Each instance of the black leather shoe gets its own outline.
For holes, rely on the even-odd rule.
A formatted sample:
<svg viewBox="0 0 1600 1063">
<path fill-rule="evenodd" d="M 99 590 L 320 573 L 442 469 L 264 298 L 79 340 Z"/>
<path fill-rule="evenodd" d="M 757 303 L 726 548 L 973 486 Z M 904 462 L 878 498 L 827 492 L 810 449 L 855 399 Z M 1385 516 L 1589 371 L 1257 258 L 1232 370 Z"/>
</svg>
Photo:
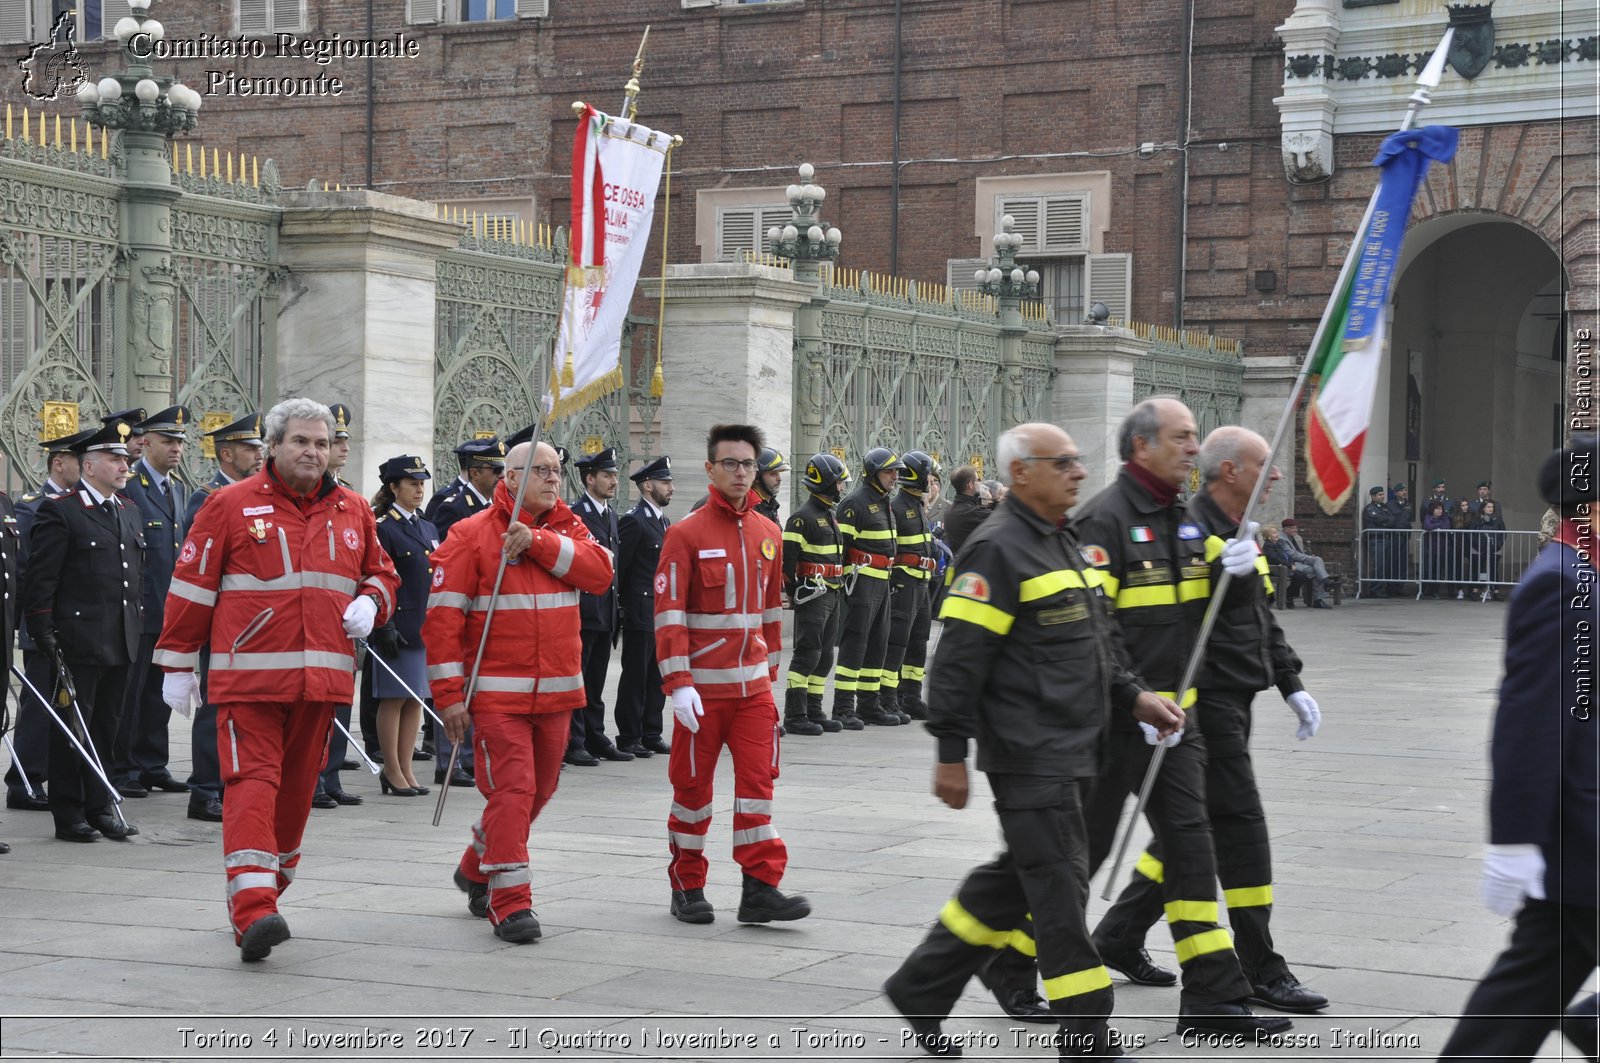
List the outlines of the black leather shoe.
<svg viewBox="0 0 1600 1063">
<path fill-rule="evenodd" d="M 384 763 L 384 757 L 380 749 L 376 749 L 368 748 L 366 752 L 372 762 L 381 765 Z"/>
<path fill-rule="evenodd" d="M 139 828 L 133 824 L 120 822 L 112 815 L 101 815 L 88 817 L 89 825 L 103 836 L 113 840 L 121 841 L 139 834 Z"/>
<path fill-rule="evenodd" d="M 1312 608 L 1317 609 L 1331 609 L 1332 607 L 1331 603 L 1321 600 L 1314 602 Z"/>
<path fill-rule="evenodd" d="M 335 809 L 339 807 L 339 803 L 330 793 L 324 792 L 319 792 L 313 796 L 311 804 L 313 808 L 320 809 Z"/>
<path fill-rule="evenodd" d="M 1176 973 L 1154 964 L 1144 947 L 1132 947 L 1096 938 L 1094 944 L 1105 966 L 1120 973 L 1132 983 L 1149 986 L 1173 986 L 1178 980 Z"/>
<path fill-rule="evenodd" d="M 428 761 L 433 759 L 433 754 L 431 750 L 427 748 L 412 751 L 411 758 L 412 761 Z"/>
<path fill-rule="evenodd" d="M 356 770 L 360 766 L 356 760 L 350 758 L 346 758 L 340 763 L 340 771 L 351 771 Z"/>
<path fill-rule="evenodd" d="M 1275 1010 L 1310 1014 L 1327 1007 L 1329 1002 L 1327 997 L 1306 987 L 1291 973 L 1285 974 L 1264 984 L 1253 984 L 1249 1001 Z"/>
<path fill-rule="evenodd" d="M 2 855 L 11 852 L 11 847 L 8 843 L 0 842 L 0 855 Z"/>
<path fill-rule="evenodd" d="M 608 745 L 596 752 L 592 752 L 592 755 L 604 760 L 614 762 L 627 762 L 635 759 L 631 753 L 624 752 L 613 745 Z"/>
<path fill-rule="evenodd" d="M 785 721 L 785 726 L 788 733 L 800 736 L 819 736 L 824 733 L 824 729 L 820 724 L 805 718 L 795 718 Z"/>
<path fill-rule="evenodd" d="M 1176 1027 L 1177 1033 L 1202 1032 L 1209 1031 L 1253 1037 L 1257 1034 L 1278 1034 L 1293 1028 L 1290 1020 L 1276 1016 L 1257 1016 L 1240 1001 L 1181 1006 Z"/>
<path fill-rule="evenodd" d="M 488 897 L 489 889 L 487 883 L 478 883 L 467 877 L 458 866 L 453 875 L 453 880 L 458 889 L 467 894 L 467 904 L 470 914 L 478 918 L 486 917 L 488 909 Z"/>
<path fill-rule="evenodd" d="M 586 750 L 579 748 L 569 748 L 563 759 L 565 764 L 577 766 L 596 766 L 600 761 Z"/>
<path fill-rule="evenodd" d="M 222 802 L 218 799 L 205 797 L 192 793 L 186 815 L 191 819 L 219 823 L 223 821 L 223 813 Z"/>
<path fill-rule="evenodd" d="M 840 733 L 843 729 L 843 725 L 838 721 L 827 717 L 822 718 L 808 717 L 810 721 L 820 727 L 824 733 Z"/>
<path fill-rule="evenodd" d="M 116 789 L 119 794 L 126 798 L 138 799 L 147 797 L 150 791 L 135 780 L 124 780 L 116 784 Z"/>
<path fill-rule="evenodd" d="M 663 740 L 660 736 L 650 738 L 646 738 L 642 743 L 643 747 L 655 754 L 666 755 L 670 754 L 670 744 Z"/>
<path fill-rule="evenodd" d="M 327 791 L 327 795 L 333 799 L 338 805 L 349 806 L 359 805 L 363 803 L 364 799 L 360 796 L 341 790 Z"/>
<path fill-rule="evenodd" d="M 84 843 L 97 841 L 101 833 L 84 821 L 72 824 L 64 825 L 58 824 L 55 829 L 55 835 L 58 840 Z"/>
<path fill-rule="evenodd" d="M 692 889 L 684 891 L 672 890 L 669 912 L 680 921 L 692 924 L 708 924 L 714 921 L 714 909 L 710 902 L 705 898 L 703 889 Z"/>
<path fill-rule="evenodd" d="M 621 751 L 629 754 L 638 759 L 648 759 L 653 757 L 653 752 L 639 743 L 629 743 L 618 747 Z"/>
<path fill-rule="evenodd" d="M 16 792 L 8 791 L 5 802 L 6 808 L 14 810 L 35 811 L 49 811 L 49 804 L 47 799 L 42 793 L 36 797 L 30 796 L 25 792 Z"/>
<path fill-rule="evenodd" d="M 738 921 L 742 923 L 765 923 L 773 921 L 791 921 L 801 919 L 811 914 L 811 907 L 807 899 L 798 895 L 784 895 L 775 887 L 745 873 L 743 877 L 743 892 L 737 914 Z"/>
<path fill-rule="evenodd" d="M 140 780 L 141 784 L 150 790 L 159 790 L 170 793 L 188 793 L 190 789 L 187 783 L 179 780 L 169 774 L 141 776 Z"/>
<path fill-rule="evenodd" d="M 1003 1012 L 1011 1018 L 1025 1022 L 1049 1023 L 1057 1021 L 1042 998 L 1034 989 L 1015 989 L 995 988 L 993 993 Z"/>
<path fill-rule="evenodd" d="M 273 947 L 288 940 L 291 936 L 286 920 L 280 915 L 274 913 L 262 917 L 248 927 L 242 935 L 239 945 L 241 961 L 250 962 L 259 961 L 269 955 Z"/>
<path fill-rule="evenodd" d="M 495 936 L 505 941 L 518 945 L 537 941 L 542 935 L 542 930 L 533 912 L 529 909 L 523 909 L 511 913 L 493 928 Z"/>
<path fill-rule="evenodd" d="M 899 715 L 879 709 L 862 712 L 858 711 L 858 719 L 865 724 L 877 726 L 900 726 Z"/>
<path fill-rule="evenodd" d="M 474 779 L 458 768 L 450 780 L 450 785 L 470 787 L 475 785 Z M 443 768 L 434 772 L 434 783 L 441 786 L 445 784 Z"/>
<path fill-rule="evenodd" d="M 840 725 L 843 730 L 858 731 L 864 730 L 865 724 L 859 716 L 852 713 L 851 714 L 837 715 L 834 718 Z"/>
<path fill-rule="evenodd" d="M 913 1009 L 900 1002 L 891 977 L 881 988 L 893 1007 L 905 1020 L 912 1033 L 915 1041 L 922 1050 L 930 1055 L 943 1058 L 955 1058 L 963 1055 L 959 1043 L 943 1034 L 941 1028 L 941 1020 L 928 1016 L 911 1014 Z"/>
</svg>

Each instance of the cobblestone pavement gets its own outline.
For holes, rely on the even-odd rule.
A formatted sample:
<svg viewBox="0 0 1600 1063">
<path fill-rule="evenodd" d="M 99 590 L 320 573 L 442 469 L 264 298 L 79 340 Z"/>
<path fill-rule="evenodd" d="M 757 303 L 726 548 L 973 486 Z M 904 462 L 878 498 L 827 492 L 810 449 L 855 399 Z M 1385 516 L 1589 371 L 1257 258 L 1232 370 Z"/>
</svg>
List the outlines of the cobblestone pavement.
<svg viewBox="0 0 1600 1063">
<path fill-rule="evenodd" d="M 929 796 L 932 741 L 918 726 L 784 740 L 775 819 L 792 855 L 784 887 L 811 897 L 814 917 L 777 928 L 734 923 L 739 877 L 729 855 L 732 790 L 718 792 L 708 851 L 716 923 L 689 927 L 667 915 L 665 758 L 565 770 L 560 790 L 531 835 L 534 900 L 546 936 L 534 946 L 509 947 L 468 914 L 450 876 L 483 800 L 474 790 L 453 792 L 441 827 L 430 826 L 434 798 L 385 798 L 365 771 L 344 775 L 364 806 L 312 813 L 298 879 L 282 904 L 294 936 L 261 964 L 241 965 L 223 914 L 220 827 L 185 819 L 186 797 L 159 793 L 125 806 L 143 833 L 130 843 L 60 844 L 45 813 L 3 812 L 0 835 L 15 848 L 0 864 L 0 1058 L 93 1056 L 100 1059 L 397 1058 L 917 1059 L 877 987 L 918 940 L 967 868 L 992 856 L 999 835 L 982 783 L 967 811 L 951 812 Z M 1294 1018 L 1299 1046 L 1187 1046 L 1171 1032 L 1177 992 L 1117 983 L 1116 1025 L 1143 1058 L 1433 1058 L 1471 987 L 1503 944 L 1510 924 L 1484 911 L 1476 896 L 1488 774 L 1485 746 L 1498 676 L 1504 605 L 1448 602 L 1351 602 L 1334 611 L 1280 613 L 1325 716 L 1321 735 L 1299 744 L 1292 713 L 1273 693 L 1259 697 L 1254 749 L 1276 855 L 1274 933 L 1298 975 L 1334 1001 L 1326 1016 Z M 1032 1028 L 1009 1024 L 974 982 L 946 1030 L 970 1035 L 969 1058 L 1050 1057 Z M 175 726 L 173 766 L 187 773 L 188 735 Z M 1149 939 L 1156 961 L 1176 965 L 1160 927 Z M 1552 1036 L 1544 1058 L 1559 1058 L 1564 1045 Z"/>
</svg>

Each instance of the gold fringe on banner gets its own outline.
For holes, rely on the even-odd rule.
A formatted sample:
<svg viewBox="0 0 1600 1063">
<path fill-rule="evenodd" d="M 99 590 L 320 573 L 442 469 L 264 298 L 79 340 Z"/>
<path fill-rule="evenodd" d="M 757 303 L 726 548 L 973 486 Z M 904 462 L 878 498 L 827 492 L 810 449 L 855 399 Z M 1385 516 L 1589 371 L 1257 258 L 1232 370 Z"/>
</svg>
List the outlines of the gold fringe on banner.
<svg viewBox="0 0 1600 1063">
<path fill-rule="evenodd" d="M 653 370 L 650 387 L 650 394 L 653 399 L 661 399 L 664 394 L 664 375 L 662 362 L 658 354 Z"/>
<path fill-rule="evenodd" d="M 624 386 L 623 372 L 620 365 L 581 388 L 556 399 L 550 415 L 550 419 L 558 419 L 574 413 Z M 570 355 L 561 375 L 566 379 L 562 387 L 569 388 L 573 385 L 570 376 L 572 361 Z"/>
<path fill-rule="evenodd" d="M 564 390 L 573 388 L 575 384 L 575 353 L 569 348 L 562 368 L 561 379 L 561 385 Z"/>
</svg>

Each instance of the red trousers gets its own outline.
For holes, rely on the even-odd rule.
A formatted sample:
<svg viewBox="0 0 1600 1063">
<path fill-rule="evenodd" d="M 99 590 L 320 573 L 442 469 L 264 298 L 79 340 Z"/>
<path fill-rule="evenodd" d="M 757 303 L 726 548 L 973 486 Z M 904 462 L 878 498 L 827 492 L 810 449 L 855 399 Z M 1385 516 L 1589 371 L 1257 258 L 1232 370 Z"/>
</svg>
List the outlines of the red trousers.
<svg viewBox="0 0 1600 1063">
<path fill-rule="evenodd" d="M 323 766 L 335 705 L 328 703 L 261 704 L 227 703 L 218 706 L 217 724 L 218 750 L 225 795 L 223 810 L 223 843 L 229 917 L 237 938 L 255 921 L 277 911 L 277 899 L 294 879 L 300 856 L 300 845 L 309 814 L 317 776 Z"/>
<path fill-rule="evenodd" d="M 742 699 L 705 699 L 698 732 L 691 734 L 681 726 L 674 729 L 667 775 L 673 786 L 673 800 L 668 821 L 670 861 L 668 874 L 673 890 L 704 888 L 708 869 L 704 849 L 712 815 L 713 777 L 723 746 L 730 750 L 734 767 L 733 856 L 747 874 L 773 886 L 779 885 L 787 863 L 786 847 L 771 822 L 774 783 L 779 774 L 778 716 L 771 690 Z"/>
<path fill-rule="evenodd" d="M 516 911 L 531 908 L 531 883 L 527 842 L 531 824 L 555 792 L 568 740 L 572 713 L 562 712 L 531 714 L 479 712 L 472 715 L 475 750 L 475 783 L 486 799 L 485 811 L 472 828 L 473 840 L 461 858 L 460 869 L 468 879 L 489 885 L 489 917 L 495 925 Z"/>
</svg>

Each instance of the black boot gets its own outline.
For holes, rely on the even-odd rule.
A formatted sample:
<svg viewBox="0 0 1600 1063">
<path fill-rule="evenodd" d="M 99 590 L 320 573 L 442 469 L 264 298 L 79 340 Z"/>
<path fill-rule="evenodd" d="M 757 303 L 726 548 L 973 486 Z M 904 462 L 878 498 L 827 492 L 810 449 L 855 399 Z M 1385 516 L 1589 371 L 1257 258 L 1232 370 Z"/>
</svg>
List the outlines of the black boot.
<svg viewBox="0 0 1600 1063">
<path fill-rule="evenodd" d="M 786 691 L 785 700 L 785 714 L 784 727 L 789 734 L 808 736 L 820 736 L 823 732 L 823 728 L 806 717 L 806 691 L 802 688 L 791 688 Z"/>
<path fill-rule="evenodd" d="M 775 887 L 745 873 L 743 877 L 743 892 L 737 916 L 740 923 L 761 923 L 798 920 L 811 914 L 810 903 L 802 896 L 786 896 Z"/>
<path fill-rule="evenodd" d="M 702 887 L 683 891 L 673 890 L 669 910 L 674 917 L 683 922 L 694 924 L 708 924 L 714 921 L 714 909 L 710 902 L 706 899 Z"/>
<path fill-rule="evenodd" d="M 808 719 L 822 728 L 825 733 L 837 733 L 843 729 L 842 724 L 837 720 L 829 718 L 825 713 L 822 706 L 822 695 L 808 693 L 806 699 Z"/>
<path fill-rule="evenodd" d="M 857 714 L 865 724 L 880 726 L 898 726 L 900 722 L 899 715 L 891 711 L 885 711 L 880 704 L 880 693 L 874 692 L 857 695 Z"/>
<path fill-rule="evenodd" d="M 902 694 L 899 688 L 885 688 L 880 694 L 879 700 L 880 710 L 886 714 L 894 715 L 900 724 L 909 724 L 913 719 L 901 706 Z"/>
<path fill-rule="evenodd" d="M 921 696 L 921 681 L 908 681 L 902 680 L 897 707 L 903 713 L 908 715 L 912 721 L 928 720 L 928 708 Z"/>
<path fill-rule="evenodd" d="M 864 729 L 864 723 L 856 714 L 855 704 L 856 698 L 854 692 L 836 692 L 832 710 L 832 718 L 844 729 L 858 731 Z"/>
</svg>

